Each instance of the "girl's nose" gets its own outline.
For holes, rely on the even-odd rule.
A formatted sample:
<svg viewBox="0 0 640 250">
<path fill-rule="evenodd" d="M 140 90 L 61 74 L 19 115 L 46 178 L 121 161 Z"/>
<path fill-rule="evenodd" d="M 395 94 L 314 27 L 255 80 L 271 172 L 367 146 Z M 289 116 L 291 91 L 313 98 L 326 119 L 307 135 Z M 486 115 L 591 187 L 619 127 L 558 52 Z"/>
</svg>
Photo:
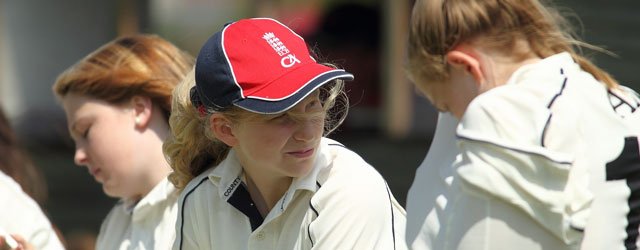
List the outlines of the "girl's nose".
<svg viewBox="0 0 640 250">
<path fill-rule="evenodd" d="M 87 164 L 87 160 L 88 158 L 86 153 L 84 149 L 80 148 L 76 148 L 74 157 L 74 161 L 76 165 L 80 166 L 84 166 Z"/>
<path fill-rule="evenodd" d="M 315 119 L 311 119 L 307 120 L 299 121 L 299 126 L 297 130 L 294 134 L 293 136 L 296 140 L 305 142 L 314 140 L 320 133 L 318 131 L 322 124 L 316 124 L 319 122 Z"/>
</svg>

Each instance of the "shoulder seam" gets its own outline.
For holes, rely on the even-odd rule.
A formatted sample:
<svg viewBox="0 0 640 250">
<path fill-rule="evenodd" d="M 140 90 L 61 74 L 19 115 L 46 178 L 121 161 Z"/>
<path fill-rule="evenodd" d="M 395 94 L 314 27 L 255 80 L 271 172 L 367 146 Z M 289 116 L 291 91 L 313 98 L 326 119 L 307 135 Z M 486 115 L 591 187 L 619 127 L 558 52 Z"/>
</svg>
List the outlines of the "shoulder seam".
<svg viewBox="0 0 640 250">
<path fill-rule="evenodd" d="M 487 140 L 485 140 L 477 138 L 473 138 L 466 136 L 464 136 L 459 134 L 455 136 L 458 138 L 458 139 L 475 142 L 490 144 L 495 146 L 501 148 L 516 152 L 534 155 L 540 156 L 558 164 L 569 165 L 573 163 L 569 160 L 566 160 L 554 159 L 554 157 L 547 155 L 544 154 L 540 152 L 536 152 L 528 150 L 512 147 L 506 145 L 502 145 L 498 143 Z"/>
</svg>

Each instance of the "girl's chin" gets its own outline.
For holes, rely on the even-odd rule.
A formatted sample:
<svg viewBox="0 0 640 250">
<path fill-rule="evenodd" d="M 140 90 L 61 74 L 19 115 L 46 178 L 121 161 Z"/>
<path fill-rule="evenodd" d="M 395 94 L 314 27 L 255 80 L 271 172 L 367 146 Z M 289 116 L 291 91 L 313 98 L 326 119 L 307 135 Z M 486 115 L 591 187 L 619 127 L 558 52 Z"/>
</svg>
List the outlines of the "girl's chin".
<svg viewBox="0 0 640 250">
<path fill-rule="evenodd" d="M 108 185 L 103 184 L 102 188 L 104 193 L 108 196 L 112 198 L 124 199 L 128 199 L 131 195 L 126 192 L 123 192 L 123 190 L 120 190 L 116 188 L 107 186 Z"/>
<path fill-rule="evenodd" d="M 313 162 L 311 161 L 309 162 L 304 162 L 298 165 L 294 170 L 289 173 L 291 173 L 291 177 L 298 178 L 304 177 L 305 176 L 309 174 L 313 168 Z"/>
</svg>

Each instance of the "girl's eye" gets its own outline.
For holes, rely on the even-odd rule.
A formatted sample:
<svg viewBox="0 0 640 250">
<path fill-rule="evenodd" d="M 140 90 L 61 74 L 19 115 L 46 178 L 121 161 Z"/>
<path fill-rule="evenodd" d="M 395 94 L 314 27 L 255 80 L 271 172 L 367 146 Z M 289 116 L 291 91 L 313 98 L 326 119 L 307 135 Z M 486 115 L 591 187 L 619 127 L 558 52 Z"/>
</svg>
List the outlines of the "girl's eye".
<svg viewBox="0 0 640 250">
<path fill-rule="evenodd" d="M 275 116 L 268 120 L 273 121 L 279 121 L 284 120 L 287 116 L 287 114 L 285 113 L 281 114 Z"/>
<path fill-rule="evenodd" d="M 317 108 L 321 108 L 322 106 L 321 102 L 318 100 L 311 102 L 308 107 L 312 110 L 316 109 Z"/>
<path fill-rule="evenodd" d="M 84 131 L 82 134 L 82 138 L 87 139 L 89 135 L 90 129 L 91 129 L 90 127 L 85 130 Z"/>
</svg>

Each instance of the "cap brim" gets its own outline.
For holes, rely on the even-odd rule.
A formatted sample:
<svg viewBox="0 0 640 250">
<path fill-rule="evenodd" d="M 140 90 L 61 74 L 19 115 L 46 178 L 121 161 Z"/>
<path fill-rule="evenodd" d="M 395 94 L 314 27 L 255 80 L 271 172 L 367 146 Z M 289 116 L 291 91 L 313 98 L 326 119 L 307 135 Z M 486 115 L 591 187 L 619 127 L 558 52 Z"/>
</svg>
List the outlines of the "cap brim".
<svg viewBox="0 0 640 250">
<path fill-rule="evenodd" d="M 293 107 L 315 90 L 327 83 L 337 79 L 348 80 L 352 80 L 355 78 L 352 74 L 340 69 L 332 69 L 321 73 L 312 78 L 305 84 L 291 95 L 283 99 L 273 100 L 249 96 L 245 99 L 244 99 L 233 104 L 239 107 L 252 112 L 264 114 L 274 114 L 283 112 Z M 288 79 L 279 79 L 279 81 L 291 81 L 298 78 L 291 79 L 288 77 L 283 77 Z M 277 84 L 269 87 L 278 88 Z"/>
</svg>

